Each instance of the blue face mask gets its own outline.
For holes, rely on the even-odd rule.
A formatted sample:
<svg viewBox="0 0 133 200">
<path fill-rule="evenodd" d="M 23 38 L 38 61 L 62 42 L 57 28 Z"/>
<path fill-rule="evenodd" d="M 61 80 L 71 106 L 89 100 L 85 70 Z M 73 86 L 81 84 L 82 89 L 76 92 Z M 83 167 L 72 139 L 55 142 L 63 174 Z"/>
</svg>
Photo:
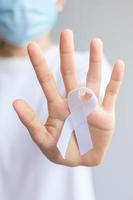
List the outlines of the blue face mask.
<svg viewBox="0 0 133 200">
<path fill-rule="evenodd" d="M 57 19 L 56 0 L 0 0 L 0 38 L 2 38 L 18 46 L 22 46 L 24 45 L 31 40 L 37 39 L 50 31 L 53 27 Z"/>
</svg>

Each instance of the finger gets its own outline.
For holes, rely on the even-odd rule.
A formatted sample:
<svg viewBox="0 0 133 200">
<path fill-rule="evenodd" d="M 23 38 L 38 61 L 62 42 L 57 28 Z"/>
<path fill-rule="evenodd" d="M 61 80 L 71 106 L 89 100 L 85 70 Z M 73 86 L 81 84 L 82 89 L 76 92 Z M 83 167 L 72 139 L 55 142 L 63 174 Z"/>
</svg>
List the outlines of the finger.
<svg viewBox="0 0 133 200">
<path fill-rule="evenodd" d="M 124 72 L 124 62 L 122 60 L 118 60 L 114 65 L 114 66 L 111 77 L 110 81 L 106 88 L 105 95 L 103 101 L 103 107 L 106 109 L 111 110 L 115 108 L 116 99 L 119 92 L 120 87 L 122 80 Z"/>
<path fill-rule="evenodd" d="M 97 38 L 96 38 L 92 40 L 90 46 L 90 60 L 89 69 L 87 75 L 87 86 L 91 88 L 95 93 L 98 97 L 99 95 L 101 80 L 101 71 L 103 59 L 103 45 L 101 40 Z"/>
<path fill-rule="evenodd" d="M 25 101 L 21 100 L 15 100 L 13 104 L 13 106 L 18 116 L 23 124 L 25 125 L 29 132 L 32 138 L 36 143 L 39 147 L 43 147 L 42 146 L 47 148 L 50 142 L 51 136 L 47 131 L 44 126 L 40 123 L 36 115 L 31 108 Z"/>
<path fill-rule="evenodd" d="M 38 79 L 42 88 L 49 103 L 57 101 L 60 99 L 61 99 L 61 97 L 58 90 L 54 79 L 52 74 L 49 69 L 47 63 L 44 58 L 41 51 L 39 46 L 35 43 L 30 43 L 28 46 L 28 51 L 30 58 L 31 61 L 35 71 Z"/>
<path fill-rule="evenodd" d="M 65 87 L 67 93 L 72 90 L 76 88 L 78 85 L 77 81 L 76 68 L 75 62 L 74 49 L 73 33 L 72 31 L 68 29 L 61 33 L 60 42 L 60 51 L 61 67 L 61 71 Z"/>
</svg>

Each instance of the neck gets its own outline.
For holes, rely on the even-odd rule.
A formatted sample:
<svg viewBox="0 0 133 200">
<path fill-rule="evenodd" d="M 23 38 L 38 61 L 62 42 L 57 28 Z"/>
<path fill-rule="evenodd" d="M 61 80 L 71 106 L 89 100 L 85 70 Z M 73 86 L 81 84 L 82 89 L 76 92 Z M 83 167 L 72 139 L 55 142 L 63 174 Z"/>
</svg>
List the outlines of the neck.
<svg viewBox="0 0 133 200">
<path fill-rule="evenodd" d="M 27 47 L 26 46 L 24 47 L 19 47 L 7 42 L 0 39 L 0 45 L 1 43 L 0 50 L 0 57 L 24 57 L 28 55 L 27 51 Z M 51 34 L 48 34 L 43 37 L 37 40 L 34 41 L 37 42 L 41 48 L 41 49 L 46 50 L 52 46 L 52 41 L 50 35 Z"/>
</svg>

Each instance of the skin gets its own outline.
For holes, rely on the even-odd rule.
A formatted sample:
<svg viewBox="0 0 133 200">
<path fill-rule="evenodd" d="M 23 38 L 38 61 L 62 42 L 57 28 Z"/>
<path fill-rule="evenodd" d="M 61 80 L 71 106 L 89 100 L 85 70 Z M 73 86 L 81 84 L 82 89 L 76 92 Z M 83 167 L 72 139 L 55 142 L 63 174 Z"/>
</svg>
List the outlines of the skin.
<svg viewBox="0 0 133 200">
<path fill-rule="evenodd" d="M 1 48 L 1 44 L 0 46 L 0 57 L 23 57 L 28 56 L 27 50 L 27 46 L 21 47 L 17 46 L 14 44 L 10 43 L 7 41 L 5 41 L 1 38 L 0 39 L 0 44 L 3 43 L 2 44 L 2 48 Z M 46 34 L 43 36 L 35 40 L 36 43 L 39 44 L 40 48 L 44 50 L 48 50 L 47 49 L 52 47 L 53 43 L 51 37 L 51 33 L 49 32 L 50 33 Z M 65 3 L 64 0 L 56 0 L 56 7 L 58 12 L 61 12 L 63 9 Z M 4 41 L 4 45 L 3 44 Z"/>
<path fill-rule="evenodd" d="M 86 86 L 91 88 L 95 93 L 99 100 L 99 104 L 93 112 L 88 117 L 88 125 L 90 130 L 93 146 L 93 148 L 84 155 L 80 157 L 78 146 L 74 135 L 73 133 L 67 150 L 65 161 L 61 156 L 56 145 L 58 140 L 65 120 L 69 114 L 69 111 L 66 98 L 61 96 L 58 90 L 56 83 L 44 57 L 41 51 L 42 50 L 50 48 L 52 44 L 50 33 L 34 42 L 30 43 L 27 47 L 21 48 L 18 47 L 5 41 L 5 46 L 0 51 L 0 56 L 5 57 L 21 57 L 29 55 L 32 64 L 43 91 L 47 99 L 48 107 L 48 117 L 46 123 L 42 124 L 30 106 L 23 100 L 15 100 L 13 104 L 14 108 L 23 124 L 26 126 L 33 140 L 38 146 L 46 157 L 53 162 L 63 165 L 70 166 L 76 166 L 80 165 L 87 166 L 95 166 L 101 163 L 107 151 L 113 135 L 115 126 L 115 107 L 116 99 L 118 95 L 124 72 L 124 62 L 121 60 L 117 60 L 114 64 L 110 80 L 107 86 L 102 102 L 99 95 L 99 91 L 101 83 L 101 75 L 103 55 L 103 45 L 101 39 L 95 38 L 91 41 L 90 48 L 90 58 L 87 75 L 85 80 Z M 65 30 L 61 33 L 60 40 L 60 59 L 61 63 L 60 68 L 63 79 L 66 92 L 66 96 L 72 90 L 78 87 L 79 83 L 77 77 L 74 50 L 73 34 L 71 30 Z M 62 10 L 64 4 L 64 0 L 57 0 L 57 7 L 58 11 Z"/>
<path fill-rule="evenodd" d="M 95 166 L 100 164 L 104 157 L 106 153 L 112 138 L 114 132 L 115 124 L 115 109 L 116 99 L 119 91 L 123 76 L 124 68 L 124 62 L 121 60 L 117 60 L 114 65 L 110 80 L 106 88 L 105 95 L 102 101 L 100 100 L 99 91 L 101 83 L 101 75 L 103 55 L 103 45 L 101 39 L 95 38 L 91 41 L 90 48 L 90 60 L 89 64 L 88 71 L 85 82 L 87 87 L 89 87 L 94 91 L 96 95 L 99 100 L 99 104 L 95 109 L 88 117 L 88 125 L 90 129 L 91 136 L 93 145 L 92 149 L 82 156 L 79 155 L 78 146 L 74 134 L 72 135 L 67 151 L 65 161 L 62 157 L 56 145 L 58 140 L 65 120 L 70 113 L 68 107 L 67 102 L 65 97 L 62 97 L 58 90 L 56 83 L 45 59 L 38 44 L 33 42 L 28 45 L 28 53 L 39 82 L 45 95 L 47 99 L 48 107 L 48 116 L 47 120 L 45 124 L 43 124 L 39 121 L 37 116 L 29 105 L 23 100 L 16 100 L 13 104 L 14 108 L 23 124 L 25 125 L 34 141 L 38 146 L 46 157 L 53 162 L 56 163 L 68 166 L 76 166 L 80 165 L 87 166 Z M 66 92 L 66 95 L 72 90 L 78 87 L 79 83 L 77 78 L 74 52 L 74 48 L 73 35 L 72 31 L 67 29 L 62 32 L 60 38 L 60 58 L 61 64 L 60 68 Z"/>
</svg>

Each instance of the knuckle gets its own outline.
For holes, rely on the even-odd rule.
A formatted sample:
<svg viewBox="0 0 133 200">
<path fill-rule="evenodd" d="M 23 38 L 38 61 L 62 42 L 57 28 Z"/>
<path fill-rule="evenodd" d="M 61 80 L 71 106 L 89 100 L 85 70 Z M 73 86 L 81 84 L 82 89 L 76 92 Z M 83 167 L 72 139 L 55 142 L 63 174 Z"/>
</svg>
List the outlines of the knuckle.
<svg viewBox="0 0 133 200">
<path fill-rule="evenodd" d="M 109 94 L 111 96 L 116 96 L 118 93 L 120 88 L 121 82 L 122 81 L 116 80 L 111 80 L 111 82 L 107 85 L 107 89 L 106 90 L 107 94 Z"/>
<path fill-rule="evenodd" d="M 108 90 L 107 93 L 111 96 L 116 96 L 116 91 L 112 89 Z"/>
<path fill-rule="evenodd" d="M 68 65 L 68 66 L 64 68 L 63 73 L 65 76 L 70 75 L 74 74 L 73 73 L 73 70 L 71 66 Z"/>
<path fill-rule="evenodd" d="M 88 75 L 88 82 L 93 83 L 97 83 L 98 81 L 97 77 L 93 75 L 94 76 L 89 77 L 89 73 Z"/>
<path fill-rule="evenodd" d="M 110 85 L 108 85 L 106 90 L 107 91 L 105 92 L 111 96 L 116 96 L 117 92 L 117 89 L 113 87 L 110 87 Z"/>
<path fill-rule="evenodd" d="M 34 114 L 33 117 L 29 120 L 31 121 L 27 122 L 27 126 L 29 129 L 33 128 L 34 124 L 36 120 L 36 116 Z"/>
<path fill-rule="evenodd" d="M 70 49 L 61 49 L 61 52 L 62 56 L 66 56 L 64 57 L 68 56 L 66 57 L 70 56 L 69 57 L 73 55 L 74 49 L 72 48 L 68 48 Z"/>
<path fill-rule="evenodd" d="M 49 73 L 45 75 L 46 76 L 41 78 L 40 76 L 40 84 L 43 85 L 47 84 L 48 83 L 52 80 L 52 75 Z"/>
<path fill-rule="evenodd" d="M 35 68 L 39 68 L 42 64 L 43 66 L 44 61 L 45 60 L 41 59 L 36 63 L 34 63 Z"/>
</svg>

